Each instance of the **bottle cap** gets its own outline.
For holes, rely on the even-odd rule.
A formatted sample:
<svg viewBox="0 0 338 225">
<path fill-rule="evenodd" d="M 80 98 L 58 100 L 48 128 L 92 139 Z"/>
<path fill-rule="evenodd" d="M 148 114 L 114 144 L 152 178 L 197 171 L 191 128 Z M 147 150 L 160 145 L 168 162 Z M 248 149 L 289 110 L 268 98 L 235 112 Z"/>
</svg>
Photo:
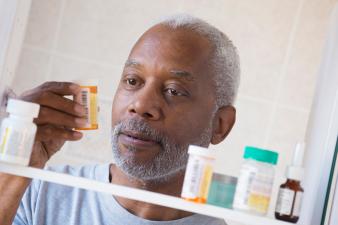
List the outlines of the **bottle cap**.
<svg viewBox="0 0 338 225">
<path fill-rule="evenodd" d="M 13 114 L 25 117 L 37 118 L 39 113 L 40 107 L 40 105 L 38 104 L 33 103 L 20 100 L 16 99 L 9 99 L 8 102 L 6 111 L 11 114 Z"/>
<path fill-rule="evenodd" d="M 214 172 L 212 176 L 212 181 L 216 181 L 221 182 L 225 184 L 232 184 L 236 185 L 237 183 L 238 178 L 236 177 L 231 176 L 223 174 L 217 173 Z"/>
<path fill-rule="evenodd" d="M 289 179 L 300 181 L 301 179 L 302 181 L 303 175 L 304 172 L 302 167 L 290 166 L 287 167 L 286 176 Z"/>
<path fill-rule="evenodd" d="M 99 79 L 80 79 L 78 80 L 74 80 L 73 83 L 75 83 L 81 86 L 98 86 L 99 81 L 97 80 Z"/>
<path fill-rule="evenodd" d="M 253 159 L 257 161 L 263 162 L 271 164 L 276 165 L 278 160 L 278 153 L 273 151 L 262 149 L 250 146 L 246 146 L 243 158 L 246 159 Z"/>
<path fill-rule="evenodd" d="M 304 153 L 305 145 L 305 143 L 303 142 L 298 142 L 295 149 L 293 157 L 292 164 L 289 166 L 288 167 L 286 173 L 286 177 L 289 179 L 297 180 L 301 180 L 303 177 L 303 170 L 302 166 Z"/>
<path fill-rule="evenodd" d="M 213 155 L 213 151 L 209 149 L 202 147 L 193 145 L 189 145 L 188 153 L 191 154 L 202 156 L 214 159 Z"/>
</svg>

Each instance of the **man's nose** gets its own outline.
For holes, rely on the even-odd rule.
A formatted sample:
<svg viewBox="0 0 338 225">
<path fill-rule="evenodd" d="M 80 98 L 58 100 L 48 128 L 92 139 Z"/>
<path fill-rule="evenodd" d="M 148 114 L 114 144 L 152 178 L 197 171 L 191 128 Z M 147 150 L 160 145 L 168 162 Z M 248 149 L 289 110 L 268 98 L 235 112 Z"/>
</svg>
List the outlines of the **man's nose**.
<svg viewBox="0 0 338 225">
<path fill-rule="evenodd" d="M 153 89 L 155 88 L 149 88 L 143 87 L 142 89 L 138 91 L 139 92 L 134 95 L 134 99 L 128 107 L 128 112 L 132 114 L 135 113 L 144 118 L 144 119 L 153 120 L 159 120 L 163 115 L 163 113 L 161 105 L 161 98 L 160 93 L 158 93 L 154 90 Z"/>
</svg>

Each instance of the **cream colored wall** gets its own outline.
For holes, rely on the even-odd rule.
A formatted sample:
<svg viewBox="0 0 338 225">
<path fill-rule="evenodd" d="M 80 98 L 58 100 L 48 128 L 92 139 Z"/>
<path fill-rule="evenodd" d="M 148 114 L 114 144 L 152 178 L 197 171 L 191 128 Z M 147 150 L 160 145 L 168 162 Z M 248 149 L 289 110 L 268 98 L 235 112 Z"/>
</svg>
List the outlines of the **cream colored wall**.
<svg viewBox="0 0 338 225">
<path fill-rule="evenodd" d="M 177 12 L 187 12 L 202 18 L 219 28 L 228 34 L 238 48 L 241 59 L 242 80 L 237 103 L 237 123 L 229 136 L 223 143 L 212 148 L 219 150 L 216 170 L 227 174 L 238 175 L 244 145 L 253 145 L 278 151 L 280 156 L 277 172 L 276 186 L 282 182 L 286 164 L 290 161 L 295 142 L 304 138 L 316 80 L 316 76 L 330 13 L 336 0 L 257 0 L 253 1 L 237 0 L 212 1 L 202 0 L 170 0 L 163 1 L 147 0 L 143 1 L 77 0 L 33 0 L 25 41 L 15 79 L 12 86 L 19 93 L 23 90 L 31 88 L 47 80 L 69 80 L 81 77 L 98 77 L 101 81 L 100 92 L 100 130 L 93 132 L 87 132 L 84 141 L 68 144 L 51 160 L 51 164 L 70 163 L 108 162 L 111 158 L 109 143 L 110 121 L 110 105 L 125 60 L 135 40 L 158 18 Z M 274 197 L 277 189 L 275 186 Z"/>
</svg>

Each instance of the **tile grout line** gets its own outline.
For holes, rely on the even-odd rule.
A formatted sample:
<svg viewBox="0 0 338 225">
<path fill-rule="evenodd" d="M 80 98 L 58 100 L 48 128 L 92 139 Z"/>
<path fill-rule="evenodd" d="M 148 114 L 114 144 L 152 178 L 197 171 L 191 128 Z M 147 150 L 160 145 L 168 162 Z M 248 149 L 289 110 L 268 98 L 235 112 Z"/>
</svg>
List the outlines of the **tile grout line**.
<svg viewBox="0 0 338 225">
<path fill-rule="evenodd" d="M 298 29 L 300 20 L 302 13 L 304 5 L 305 0 L 299 0 L 299 2 L 294 21 L 291 30 L 289 37 L 288 44 L 285 55 L 283 64 L 281 69 L 280 74 L 278 81 L 277 93 L 276 94 L 274 98 L 274 104 L 273 102 L 272 112 L 269 120 L 268 125 L 266 132 L 265 137 L 263 144 L 264 147 L 267 147 L 271 134 L 272 129 L 273 127 L 273 123 L 277 113 L 278 104 L 278 100 L 281 94 L 282 84 L 286 76 L 287 67 L 289 66 L 290 62 L 291 55 L 293 48 L 296 33 Z"/>
<path fill-rule="evenodd" d="M 106 63 L 94 60 L 89 59 L 87 58 L 83 58 L 68 54 L 61 53 L 56 50 L 48 50 L 38 47 L 28 44 L 24 44 L 24 47 L 31 50 L 36 51 L 38 51 L 47 54 L 51 54 L 51 55 L 65 58 L 73 60 L 78 62 L 92 64 L 97 65 L 103 67 L 112 68 L 117 67 L 121 67 L 121 64 L 114 64 Z"/>
<path fill-rule="evenodd" d="M 243 99 L 245 100 L 252 101 L 256 103 L 262 103 L 267 104 L 274 105 L 275 101 L 265 99 L 257 97 L 247 95 L 239 94 L 238 97 L 239 100 Z M 277 103 L 277 108 L 282 108 L 290 110 L 295 111 L 302 113 L 308 113 L 311 111 L 308 109 L 300 107 L 290 106 L 285 104 Z"/>
<path fill-rule="evenodd" d="M 52 53 L 56 48 L 58 40 L 61 27 L 61 25 L 63 18 L 66 2 L 66 0 L 61 0 L 61 4 L 60 9 L 59 16 L 56 27 L 55 36 L 52 43 L 51 49 L 52 50 L 48 52 L 50 55 L 49 61 L 48 63 L 47 70 L 46 74 L 45 79 L 47 82 L 50 78 L 52 69 L 53 62 L 54 57 Z M 68 146 L 67 141 L 62 148 L 67 148 Z M 64 155 L 64 152 L 60 152 L 61 155 Z"/>
<path fill-rule="evenodd" d="M 61 26 L 63 19 L 65 9 L 66 1 L 67 0 L 61 0 L 61 4 L 60 9 L 59 16 L 56 27 L 55 36 L 52 44 L 51 51 L 49 51 L 50 55 L 49 63 L 48 64 L 47 71 L 46 75 L 45 80 L 49 80 L 51 75 L 53 62 L 54 62 L 54 55 L 52 54 L 56 48 L 59 39 L 60 29 L 61 31 Z"/>
</svg>

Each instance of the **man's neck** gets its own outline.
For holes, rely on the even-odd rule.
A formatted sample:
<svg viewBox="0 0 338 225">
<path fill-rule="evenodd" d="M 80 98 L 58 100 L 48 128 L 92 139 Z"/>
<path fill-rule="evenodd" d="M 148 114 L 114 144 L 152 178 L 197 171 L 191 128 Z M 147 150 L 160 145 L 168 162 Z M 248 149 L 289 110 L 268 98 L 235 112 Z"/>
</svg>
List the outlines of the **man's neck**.
<svg viewBox="0 0 338 225">
<path fill-rule="evenodd" d="M 184 176 L 184 172 L 181 172 L 175 175 L 167 181 L 163 182 L 156 182 L 152 181 L 146 182 L 130 178 L 117 167 L 115 165 L 111 165 L 110 170 L 111 179 L 111 183 L 122 185 L 130 187 L 137 188 L 150 191 L 180 197 Z M 181 211 L 176 209 L 169 208 L 148 203 L 119 197 L 115 197 L 119 204 L 134 215 L 144 218 L 144 219 L 161 221 L 178 219 L 192 215 L 192 213 L 188 212 Z"/>
</svg>

